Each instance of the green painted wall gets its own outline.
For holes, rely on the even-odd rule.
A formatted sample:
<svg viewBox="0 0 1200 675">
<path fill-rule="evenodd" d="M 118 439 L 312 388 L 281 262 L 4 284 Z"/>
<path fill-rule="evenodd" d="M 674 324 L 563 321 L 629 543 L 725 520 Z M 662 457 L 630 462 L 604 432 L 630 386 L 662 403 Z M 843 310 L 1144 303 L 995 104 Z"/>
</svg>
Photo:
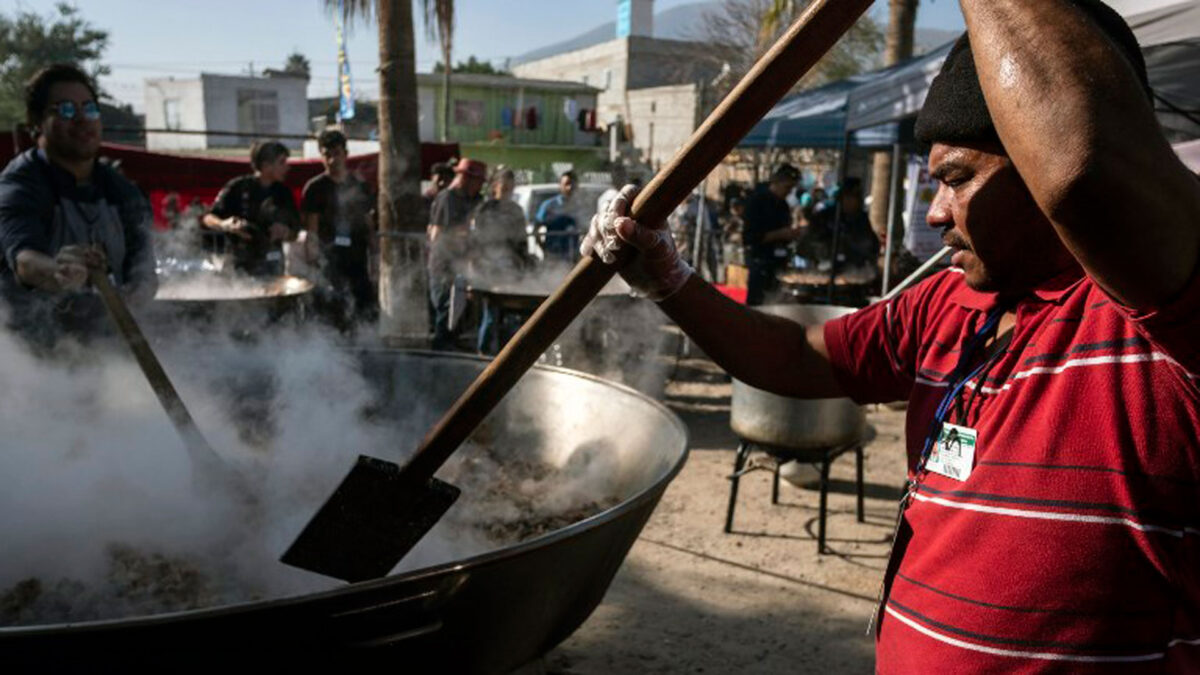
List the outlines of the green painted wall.
<svg viewBox="0 0 1200 675">
<path fill-rule="evenodd" d="M 534 182 L 557 182 L 558 176 L 553 167 L 554 163 L 571 163 L 576 171 L 604 171 L 607 157 L 607 149 L 592 147 L 568 147 L 524 146 L 499 143 L 462 143 L 461 148 L 464 156 L 486 162 L 491 169 L 500 164 L 504 164 L 516 169 L 530 170 L 534 172 Z"/>
<path fill-rule="evenodd" d="M 525 87 L 523 96 L 519 95 L 517 88 L 508 89 L 456 83 L 451 81 L 451 96 L 449 138 L 464 143 L 500 141 L 516 145 L 555 145 L 576 146 L 577 119 L 568 120 L 563 111 L 566 99 L 575 98 L 578 108 L 594 107 L 595 96 Z M 537 129 L 524 129 L 502 123 L 504 108 L 512 109 L 517 114 L 518 104 L 528 107 L 535 104 L 539 111 Z M 443 90 L 439 82 L 434 88 L 437 135 L 441 136 Z M 462 115 L 456 116 L 456 104 L 475 113 L 481 113 L 480 125 L 461 125 Z"/>
</svg>

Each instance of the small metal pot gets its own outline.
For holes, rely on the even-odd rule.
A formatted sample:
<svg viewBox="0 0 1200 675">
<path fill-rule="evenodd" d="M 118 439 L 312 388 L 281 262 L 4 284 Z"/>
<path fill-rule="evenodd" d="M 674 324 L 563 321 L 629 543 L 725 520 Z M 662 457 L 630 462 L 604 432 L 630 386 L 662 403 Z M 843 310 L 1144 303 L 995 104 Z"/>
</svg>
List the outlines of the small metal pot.
<svg viewBox="0 0 1200 675">
<path fill-rule="evenodd" d="M 865 430 L 865 416 L 862 408 L 848 398 L 816 399 L 796 399 L 773 394 L 733 379 L 730 424 L 733 431 L 743 440 L 766 445 L 800 449 L 833 447 L 846 444 L 861 438 Z M 807 326 L 816 325 L 853 312 L 854 308 L 824 305 L 797 305 L 772 305 L 757 307 L 759 311 L 793 320 Z"/>
</svg>

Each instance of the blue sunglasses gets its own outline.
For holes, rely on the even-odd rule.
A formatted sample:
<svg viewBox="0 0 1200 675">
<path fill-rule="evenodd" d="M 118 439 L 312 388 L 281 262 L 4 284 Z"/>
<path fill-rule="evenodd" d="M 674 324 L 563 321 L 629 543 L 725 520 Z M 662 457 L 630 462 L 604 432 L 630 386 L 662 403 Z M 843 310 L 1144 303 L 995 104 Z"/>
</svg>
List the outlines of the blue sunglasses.
<svg viewBox="0 0 1200 675">
<path fill-rule="evenodd" d="M 50 105 L 50 108 L 58 118 L 68 121 L 74 120 L 82 112 L 83 119 L 90 121 L 95 121 L 100 119 L 101 115 L 99 107 L 96 102 L 91 100 L 85 102 L 79 107 L 75 102 L 67 100 Z"/>
</svg>

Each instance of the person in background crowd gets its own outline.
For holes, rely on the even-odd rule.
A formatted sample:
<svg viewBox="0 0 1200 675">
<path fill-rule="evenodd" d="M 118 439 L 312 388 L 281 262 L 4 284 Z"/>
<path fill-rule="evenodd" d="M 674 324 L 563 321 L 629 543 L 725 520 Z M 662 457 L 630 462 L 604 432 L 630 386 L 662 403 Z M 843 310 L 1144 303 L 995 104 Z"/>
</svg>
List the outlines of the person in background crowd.
<svg viewBox="0 0 1200 675">
<path fill-rule="evenodd" d="M 804 235 L 804 230 L 794 224 L 790 208 L 786 199 L 798 182 L 799 172 L 789 164 L 782 164 L 772 174 L 768 183 L 759 185 L 747 202 L 743 235 L 748 276 L 747 305 L 762 305 L 768 294 L 777 288 L 776 274 L 783 269 L 789 254 L 788 244 Z"/>
<path fill-rule="evenodd" d="M 102 132 L 96 89 L 88 75 L 72 65 L 56 64 L 39 70 L 25 86 L 24 99 L 27 123 L 36 136 L 37 146 L 15 157 L 0 175 L 0 296 L 5 302 L 8 325 L 38 346 L 53 346 L 65 333 L 85 339 L 108 327 L 98 296 L 88 291 L 91 271 L 104 271 L 123 294 L 137 303 L 152 298 L 157 286 L 149 207 L 139 190 L 110 167 L 97 162 Z"/>
<path fill-rule="evenodd" d="M 615 164 L 610 172 L 611 180 L 610 187 L 603 192 L 597 199 L 597 213 L 604 213 L 609 203 L 613 199 L 618 195 L 620 190 L 625 184 L 629 183 L 627 172 L 624 166 L 620 164 Z"/>
<path fill-rule="evenodd" d="M 745 208 L 745 201 L 738 196 L 729 201 L 729 210 L 722 225 L 722 231 L 724 242 L 725 257 L 728 264 L 743 265 L 744 261 L 743 252 L 743 239 Z"/>
<path fill-rule="evenodd" d="M 347 139 L 341 131 L 330 129 L 319 134 L 318 143 L 325 169 L 323 173 L 309 180 L 303 190 L 301 209 L 311 259 L 318 260 L 322 272 L 332 291 L 328 310 L 333 324 L 347 331 L 355 321 L 371 321 L 377 317 L 378 307 L 376 288 L 370 277 L 369 262 L 375 251 L 374 224 L 370 216 L 376 199 L 367 186 L 347 169 Z"/>
<path fill-rule="evenodd" d="M 705 199 L 705 229 L 702 238 L 698 237 L 699 232 L 700 194 L 694 191 L 688 198 L 673 211 L 668 221 L 681 255 L 694 261 L 696 254 L 695 249 L 698 244 L 701 248 L 700 254 L 704 257 L 704 262 L 709 272 L 709 279 L 719 279 L 720 252 L 714 244 L 718 239 L 718 215 L 713 201 Z"/>
<path fill-rule="evenodd" d="M 487 179 L 487 164 L 463 157 L 454 168 L 456 176 L 448 188 L 439 193 L 433 201 L 429 228 L 430 244 L 429 269 L 430 299 L 435 311 L 432 348 L 438 350 L 453 349 L 456 333 L 451 329 L 452 319 L 451 293 L 457 278 L 466 275 L 469 249 L 469 227 L 474 211 L 484 201 L 480 191 Z"/>
<path fill-rule="evenodd" d="M 572 260 L 578 245 L 578 229 L 583 225 L 579 214 L 581 209 L 575 196 L 577 185 L 577 176 L 572 170 L 561 174 L 559 182 L 559 194 L 541 204 L 535 218 L 535 224 L 545 231 L 543 246 L 547 259 Z"/>
<path fill-rule="evenodd" d="M 513 199 L 515 184 L 515 173 L 509 168 L 500 166 L 492 177 L 490 195 L 477 209 L 471 224 L 471 279 L 483 283 L 500 283 L 518 276 L 533 263 L 527 251 L 526 221 L 521 208 Z M 506 326 L 496 326 L 493 308 L 485 302 L 478 331 L 477 350 L 484 354 L 494 354 L 516 331 Z"/>
<path fill-rule="evenodd" d="M 427 243 L 432 243 L 433 235 L 430 216 L 434 199 L 451 184 L 455 176 L 453 162 L 435 162 L 430 169 L 430 185 L 424 192 L 422 196 L 423 211 L 421 215 L 427 224 Z M 427 292 L 428 323 L 431 328 L 436 325 L 436 310 Z M 426 270 L 428 270 L 428 252 L 427 250 L 425 264 Z M 432 289 L 432 284 L 427 276 L 427 287 Z"/>
<path fill-rule="evenodd" d="M 850 177 L 835 192 L 834 205 L 814 214 L 806 235 L 801 245 L 811 259 L 830 261 L 833 255 L 836 217 L 840 214 L 841 224 L 840 230 L 836 235 L 838 254 L 836 269 L 840 270 L 847 266 L 852 267 L 875 266 L 878 261 L 880 242 L 871 226 L 868 214 L 863 207 L 863 191 L 861 179 Z"/>
<path fill-rule="evenodd" d="M 255 276 L 275 276 L 284 274 L 283 242 L 295 240 L 300 230 L 300 220 L 292 192 L 282 183 L 288 172 L 288 149 L 278 141 L 254 143 L 249 154 L 254 173 L 232 179 L 222 188 L 208 213 L 201 219 L 205 229 L 225 234 L 226 250 L 231 252 L 235 269 Z"/>
<path fill-rule="evenodd" d="M 959 0 L 968 31 L 949 51 L 916 122 L 915 136 L 931 147 L 928 169 L 939 185 L 926 220 L 953 250 L 952 266 L 893 298 L 818 327 L 746 310 L 709 287 L 679 259 L 661 225 L 621 218 L 632 192 L 594 225 L 585 246 L 610 262 L 624 241 L 639 250 L 622 274 L 651 298 L 732 377 L 775 394 L 804 398 L 849 397 L 861 404 L 907 401 L 907 483 L 876 613 L 876 668 L 878 673 L 1200 673 L 1200 543 L 1197 524 L 1200 479 L 1200 185 L 1162 134 L 1142 51 L 1123 18 L 1100 0 Z"/>
</svg>

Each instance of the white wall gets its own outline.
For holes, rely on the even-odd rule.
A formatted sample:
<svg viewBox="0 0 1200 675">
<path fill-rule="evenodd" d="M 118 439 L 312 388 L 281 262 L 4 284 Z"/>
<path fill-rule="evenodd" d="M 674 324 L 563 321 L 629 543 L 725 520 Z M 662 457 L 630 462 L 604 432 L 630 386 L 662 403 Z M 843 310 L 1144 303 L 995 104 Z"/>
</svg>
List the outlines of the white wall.
<svg viewBox="0 0 1200 675">
<path fill-rule="evenodd" d="M 204 100 L 201 81 L 197 79 L 177 80 L 172 78 L 146 79 L 144 91 L 144 100 L 146 119 L 145 124 L 147 129 L 159 129 L 168 128 L 165 112 L 165 107 L 168 100 L 178 101 L 179 128 L 187 130 L 204 130 L 206 126 L 204 116 Z M 208 147 L 207 137 L 201 134 L 190 135 L 176 134 L 147 133 L 147 146 L 148 150 L 201 150 Z"/>
<path fill-rule="evenodd" d="M 203 74 L 200 79 L 203 83 L 205 116 L 208 130 L 251 132 L 249 128 L 244 129 L 239 125 L 238 106 L 238 90 L 252 90 L 276 93 L 279 119 L 278 133 L 285 135 L 304 135 L 308 134 L 307 119 L 306 81 L 301 78 L 261 78 Z M 252 134 L 244 136 L 209 136 L 209 147 L 246 147 L 258 139 Z M 279 139 L 289 148 L 299 149 L 303 146 L 300 139 Z"/>
</svg>

